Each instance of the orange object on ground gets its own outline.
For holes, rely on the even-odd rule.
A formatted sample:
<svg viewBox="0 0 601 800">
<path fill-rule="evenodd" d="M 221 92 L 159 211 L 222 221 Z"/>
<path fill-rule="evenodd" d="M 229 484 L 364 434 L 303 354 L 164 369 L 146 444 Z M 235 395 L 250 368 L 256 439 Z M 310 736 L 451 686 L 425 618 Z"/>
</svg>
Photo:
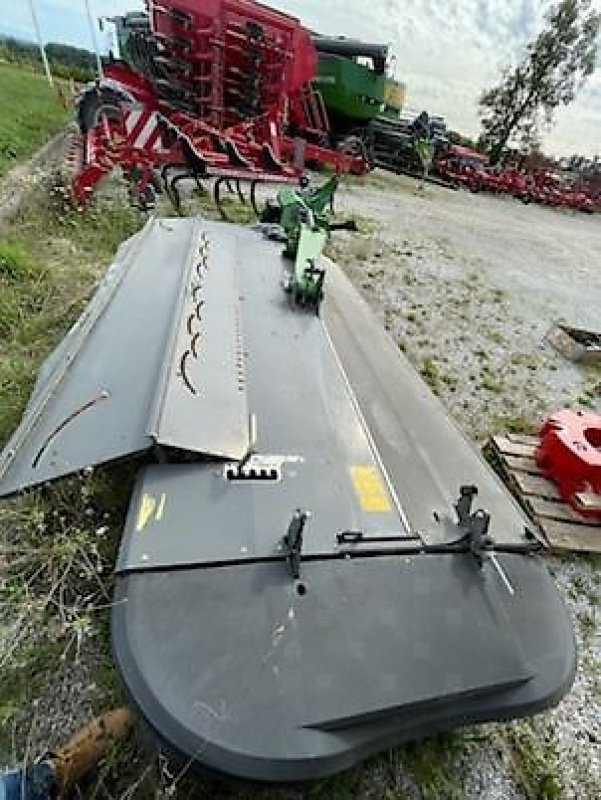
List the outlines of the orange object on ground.
<svg viewBox="0 0 601 800">
<path fill-rule="evenodd" d="M 125 737 L 129 732 L 133 724 L 133 715 L 125 706 L 108 712 L 101 716 L 96 718 L 73 736 L 68 743 L 50 758 L 54 769 L 55 779 L 59 796 L 63 794 L 95 766 L 106 753 L 109 747 L 117 740 Z"/>
</svg>

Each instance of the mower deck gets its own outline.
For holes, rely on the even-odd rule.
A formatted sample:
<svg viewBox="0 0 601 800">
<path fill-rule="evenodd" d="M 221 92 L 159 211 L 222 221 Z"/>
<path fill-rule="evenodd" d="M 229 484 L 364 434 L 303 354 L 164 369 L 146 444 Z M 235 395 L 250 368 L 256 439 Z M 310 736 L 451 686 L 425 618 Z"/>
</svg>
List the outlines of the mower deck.
<svg viewBox="0 0 601 800">
<path fill-rule="evenodd" d="M 138 474 L 118 558 L 113 625 L 113 653 L 132 702 L 160 746 L 183 764 L 238 779 L 271 783 L 306 781 L 335 773 L 388 746 L 459 725 L 531 714 L 557 702 L 570 687 L 576 666 L 571 621 L 537 552 L 538 544 L 514 501 L 450 422 L 442 408 L 400 354 L 340 270 L 328 263 L 321 316 L 296 306 L 281 287 L 287 271 L 277 245 L 248 228 L 186 219 L 154 221 L 122 254 L 122 281 L 104 307 L 75 354 L 67 344 L 47 364 L 21 429 L 15 435 L 0 486 L 0 494 L 35 483 L 45 454 L 33 468 L 30 460 L 47 440 L 43 416 L 54 408 L 53 439 L 45 447 L 55 477 L 105 456 L 93 439 L 78 435 L 102 421 L 103 441 L 120 441 L 127 433 L 121 407 L 136 396 L 138 433 L 107 452 L 110 459 L 145 450 L 159 455 Z M 128 325 L 138 328 L 115 355 L 107 321 L 127 292 Z M 73 418 L 74 385 L 80 398 L 108 395 Z M 473 494 L 491 517 L 483 536 L 483 514 L 461 504 Z M 162 291 L 128 292 L 135 275 L 150 288 L 162 280 Z M 134 355 L 145 336 L 151 357 L 137 365 Z M 131 360 L 131 396 L 124 373 L 106 371 Z M 69 351 L 69 369 L 60 361 Z"/>
<path fill-rule="evenodd" d="M 280 286 L 282 266 L 276 246 L 248 230 L 229 228 L 228 238 L 235 241 L 233 267 L 239 278 L 249 412 L 256 415 L 256 443 L 244 478 L 226 478 L 237 464 L 212 463 L 150 466 L 138 479 L 119 559 L 113 637 L 116 659 L 133 700 L 158 740 L 185 763 L 190 759 L 211 772 L 259 782 L 305 781 L 334 773 L 389 745 L 462 724 L 527 715 L 558 701 L 572 683 L 575 665 L 571 624 L 541 559 L 528 552 L 527 524 L 509 496 L 451 424 L 437 402 L 394 347 L 340 271 L 330 264 L 322 318 L 291 308 Z M 480 567 L 471 552 L 452 552 L 461 535 L 452 509 L 461 483 L 477 483 L 480 502 L 492 515 L 490 533 L 500 552 Z M 294 577 L 285 558 L 283 539 L 296 507 L 310 512 L 303 535 L 299 578 Z M 219 240 L 221 228 L 209 226 L 209 239 Z M 164 510 L 146 520 L 144 507 Z"/>
</svg>

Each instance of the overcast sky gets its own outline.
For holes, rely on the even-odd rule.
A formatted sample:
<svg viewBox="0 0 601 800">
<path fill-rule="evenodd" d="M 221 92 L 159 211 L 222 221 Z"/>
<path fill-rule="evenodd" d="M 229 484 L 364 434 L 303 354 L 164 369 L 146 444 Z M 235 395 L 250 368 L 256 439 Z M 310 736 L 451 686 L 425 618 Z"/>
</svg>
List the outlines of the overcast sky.
<svg viewBox="0 0 601 800">
<path fill-rule="evenodd" d="M 450 127 L 469 134 L 478 133 L 477 100 L 482 89 L 494 84 L 502 66 L 517 58 L 523 45 L 538 31 L 544 10 L 552 3 L 547 0 L 363 0 L 272 0 L 271 5 L 300 17 L 306 26 L 324 33 L 353 36 L 376 42 L 390 43 L 396 57 L 395 72 L 407 85 L 407 107 L 445 115 Z M 558 112 L 556 127 L 544 138 L 545 149 L 558 155 L 580 152 L 590 155 L 601 152 L 601 64 L 573 105 Z M 48 41 L 60 41 L 91 48 L 84 0 L 35 0 L 43 36 Z M 0 31 L 32 39 L 32 25 L 26 0 L 1 0 Z M 90 0 L 94 14 L 109 14 L 143 8 L 143 0 Z M 601 0 L 595 0 L 595 7 L 601 11 Z"/>
</svg>

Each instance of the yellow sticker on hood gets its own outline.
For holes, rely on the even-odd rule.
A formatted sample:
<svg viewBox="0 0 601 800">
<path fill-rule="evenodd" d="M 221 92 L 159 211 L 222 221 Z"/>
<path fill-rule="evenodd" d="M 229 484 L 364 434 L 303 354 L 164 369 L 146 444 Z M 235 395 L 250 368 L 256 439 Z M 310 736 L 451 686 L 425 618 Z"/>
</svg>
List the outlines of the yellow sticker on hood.
<svg viewBox="0 0 601 800">
<path fill-rule="evenodd" d="M 136 531 L 139 532 L 143 530 L 152 519 L 159 521 L 162 517 L 165 505 L 165 493 L 161 494 L 158 500 L 148 493 L 144 493 L 141 500 L 136 523 Z"/>
<path fill-rule="evenodd" d="M 351 478 L 361 509 L 368 512 L 387 512 L 391 510 L 391 506 L 388 493 L 377 470 L 372 466 L 352 466 L 350 469 Z"/>
</svg>

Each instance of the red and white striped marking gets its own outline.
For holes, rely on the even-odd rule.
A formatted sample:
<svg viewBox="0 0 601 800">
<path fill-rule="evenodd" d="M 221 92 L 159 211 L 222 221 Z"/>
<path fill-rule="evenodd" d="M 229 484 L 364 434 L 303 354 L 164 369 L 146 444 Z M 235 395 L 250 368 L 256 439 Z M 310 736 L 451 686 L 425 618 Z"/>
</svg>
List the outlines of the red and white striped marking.
<svg viewBox="0 0 601 800">
<path fill-rule="evenodd" d="M 124 119 L 125 129 L 129 145 L 137 149 L 160 152 L 165 150 L 161 142 L 161 133 L 158 124 L 157 112 L 149 111 L 144 105 L 132 105 L 125 110 L 124 115 Z"/>
</svg>

